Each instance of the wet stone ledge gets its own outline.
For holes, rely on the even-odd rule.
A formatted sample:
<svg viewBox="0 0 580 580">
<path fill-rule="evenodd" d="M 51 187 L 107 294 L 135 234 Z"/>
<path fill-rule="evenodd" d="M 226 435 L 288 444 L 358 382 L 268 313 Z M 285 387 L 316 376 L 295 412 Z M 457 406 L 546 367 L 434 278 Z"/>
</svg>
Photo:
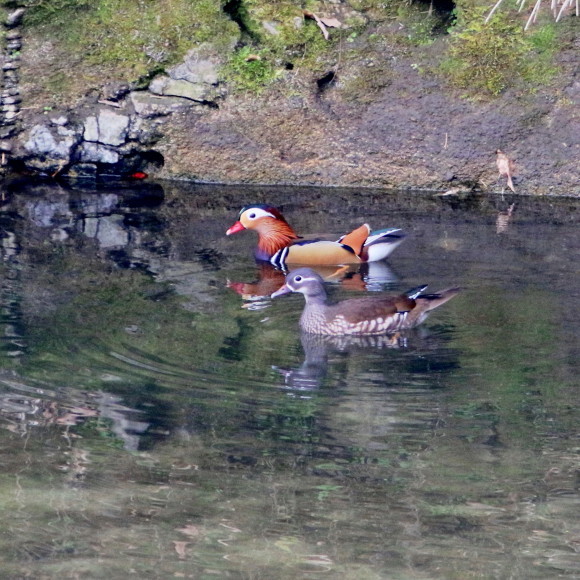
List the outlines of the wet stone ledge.
<svg viewBox="0 0 580 580">
<path fill-rule="evenodd" d="M 57 111 L 27 112 L 25 121 L 20 119 L 21 100 L 18 87 L 19 52 L 23 41 L 20 27 L 24 11 L 20 9 L 7 16 L 4 24 L 7 30 L 3 62 L 2 121 L 0 132 L 0 150 L 3 154 L 4 169 L 28 172 L 49 176 L 92 178 L 102 176 L 122 176 L 141 175 L 156 171 L 165 165 L 163 156 L 153 148 L 163 135 L 162 125 L 165 119 L 177 113 L 209 111 L 218 107 L 217 101 L 225 95 L 220 87 L 217 72 L 221 61 L 207 44 L 190 51 L 181 63 L 154 78 L 147 89 L 132 90 L 127 83 L 107 83 L 98 95 L 92 94 L 73 110 Z"/>
</svg>

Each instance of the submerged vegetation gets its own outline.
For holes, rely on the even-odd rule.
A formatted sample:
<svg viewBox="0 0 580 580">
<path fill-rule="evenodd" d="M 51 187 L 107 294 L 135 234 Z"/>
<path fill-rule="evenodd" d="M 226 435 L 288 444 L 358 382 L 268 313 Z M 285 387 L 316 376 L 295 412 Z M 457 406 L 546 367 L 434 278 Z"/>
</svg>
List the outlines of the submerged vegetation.
<svg viewBox="0 0 580 580">
<path fill-rule="evenodd" d="M 353 0 L 347 4 L 332 5 L 312 0 L 226 0 L 27 0 L 26 24 L 30 30 L 47 39 L 64 54 L 74 55 L 75 63 L 68 66 L 83 70 L 46 76 L 52 92 L 71 90 L 68 76 L 102 80 L 102 74 L 91 75 L 90 68 L 106 69 L 108 77 L 134 82 L 141 78 L 147 79 L 182 59 L 188 50 L 197 45 L 209 42 L 222 55 L 222 78 L 231 90 L 258 93 L 278 79 L 303 74 L 310 77 L 322 74 L 346 61 L 364 60 L 369 50 L 378 55 L 376 37 L 383 39 L 383 48 L 397 46 L 412 51 L 417 70 L 424 70 L 420 59 L 429 60 L 428 70 L 441 72 L 451 84 L 472 94 L 493 96 L 512 86 L 520 86 L 522 81 L 537 84 L 547 83 L 557 71 L 552 61 L 558 46 L 558 35 L 553 22 L 539 22 L 528 32 L 523 31 L 527 16 L 503 6 L 486 20 L 491 8 L 490 3 L 473 0 L 435 4 L 397 0 L 387 3 L 377 0 Z M 363 101 L 367 77 L 372 92 L 377 85 L 369 75 L 361 75 L 362 82 L 350 83 L 349 89 L 359 85 Z M 444 46 L 434 58 L 426 47 L 438 41 Z M 333 21 L 327 28 L 322 24 L 317 15 Z"/>
</svg>

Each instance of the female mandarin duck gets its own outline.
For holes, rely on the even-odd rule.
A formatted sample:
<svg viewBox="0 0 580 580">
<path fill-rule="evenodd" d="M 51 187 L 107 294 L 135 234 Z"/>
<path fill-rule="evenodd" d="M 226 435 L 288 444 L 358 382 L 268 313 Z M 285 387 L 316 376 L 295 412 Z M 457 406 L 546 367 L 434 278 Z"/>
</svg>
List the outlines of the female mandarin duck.
<svg viewBox="0 0 580 580">
<path fill-rule="evenodd" d="M 349 299 L 330 306 L 326 302 L 327 296 L 324 288 L 323 279 L 310 268 L 300 268 L 288 274 L 284 285 L 270 296 L 274 298 L 292 292 L 298 292 L 304 295 L 306 304 L 300 319 L 300 328 L 307 333 L 340 336 L 346 335 L 355 336 L 364 336 L 385 334 L 412 328 L 424 321 L 430 311 L 451 299 L 459 292 L 458 288 L 447 289 L 435 294 L 423 295 L 426 286 L 421 286 L 399 296 L 381 297 L 380 296 Z"/>
<path fill-rule="evenodd" d="M 366 223 L 336 241 L 312 240 L 301 240 L 279 211 L 275 208 L 267 205 L 251 205 L 245 207 L 240 211 L 237 222 L 227 230 L 226 235 L 234 234 L 247 229 L 254 230 L 258 233 L 259 239 L 255 254 L 257 260 L 268 261 L 278 268 L 284 268 L 286 264 L 319 265 L 336 265 L 372 262 L 384 259 L 402 242 L 404 235 L 398 227 L 372 232 Z"/>
</svg>

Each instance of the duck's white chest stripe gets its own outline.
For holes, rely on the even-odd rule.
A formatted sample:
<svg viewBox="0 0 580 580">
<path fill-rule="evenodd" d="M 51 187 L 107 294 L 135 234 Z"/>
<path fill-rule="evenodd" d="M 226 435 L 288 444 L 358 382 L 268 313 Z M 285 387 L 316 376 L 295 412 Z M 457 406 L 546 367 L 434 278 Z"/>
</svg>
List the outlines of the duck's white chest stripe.
<svg viewBox="0 0 580 580">
<path fill-rule="evenodd" d="M 270 262 L 276 267 L 282 269 L 284 268 L 285 263 L 289 250 L 288 246 L 278 251 L 270 258 Z"/>
<path fill-rule="evenodd" d="M 363 334 L 381 334 L 398 330 L 404 327 L 408 316 L 408 312 L 398 312 L 393 315 L 385 318 L 381 317 L 374 319 L 360 321 L 355 323 L 347 321 L 343 315 L 338 315 L 332 320 L 322 329 L 325 334 L 350 334 L 354 335 Z"/>
</svg>

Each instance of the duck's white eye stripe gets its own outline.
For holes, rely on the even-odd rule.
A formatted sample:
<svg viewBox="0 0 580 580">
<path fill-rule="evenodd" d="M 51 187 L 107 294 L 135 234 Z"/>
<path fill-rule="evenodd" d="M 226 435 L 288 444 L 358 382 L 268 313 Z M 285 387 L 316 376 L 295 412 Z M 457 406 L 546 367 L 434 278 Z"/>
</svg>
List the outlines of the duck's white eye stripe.
<svg viewBox="0 0 580 580">
<path fill-rule="evenodd" d="M 253 220 L 265 217 L 275 218 L 275 216 L 271 213 L 264 210 L 260 208 L 252 208 L 251 210 L 247 210 L 247 214 L 246 214 L 248 218 Z"/>
</svg>

